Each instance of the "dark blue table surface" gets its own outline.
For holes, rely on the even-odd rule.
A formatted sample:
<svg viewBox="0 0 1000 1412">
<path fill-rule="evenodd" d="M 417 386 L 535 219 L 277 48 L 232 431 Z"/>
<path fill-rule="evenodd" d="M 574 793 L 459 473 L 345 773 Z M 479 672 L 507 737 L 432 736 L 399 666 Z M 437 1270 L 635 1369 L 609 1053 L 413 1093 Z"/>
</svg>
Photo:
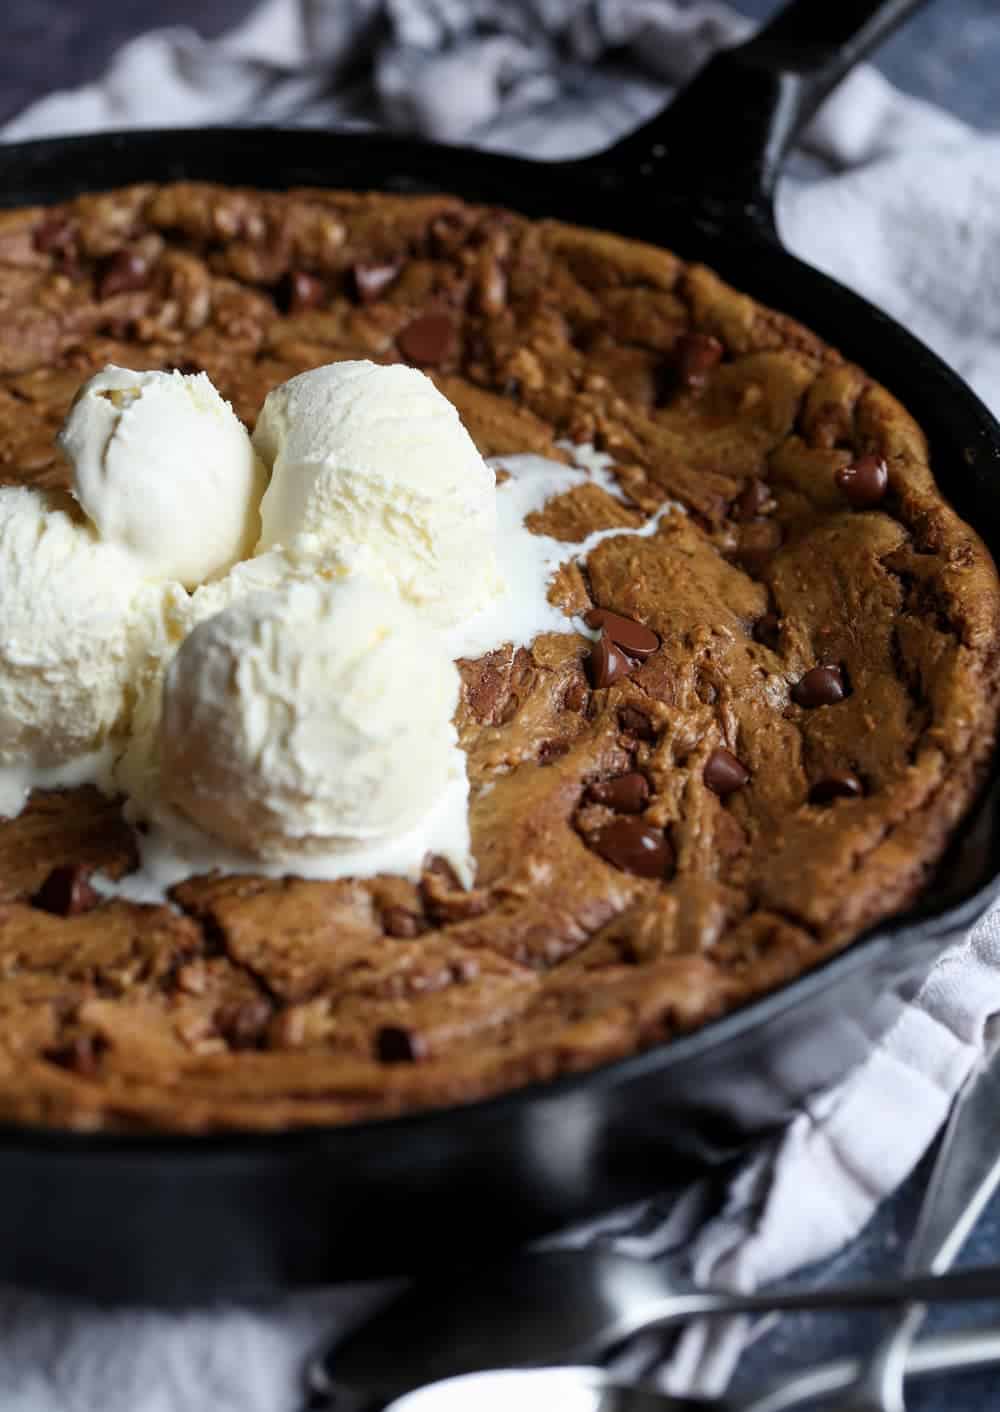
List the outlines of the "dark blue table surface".
<svg viewBox="0 0 1000 1412">
<path fill-rule="evenodd" d="M 208 37 L 222 32 L 250 12 L 248 0 L 159 0 L 139 7 L 112 0 L 4 0 L 0 8 L 0 122 L 14 114 L 33 99 L 53 89 L 79 84 L 97 76 L 115 49 L 130 36 L 156 24 L 189 24 Z M 877 61 L 898 86 L 947 107 L 976 126 L 1000 129 L 1000 0 L 937 0 L 885 45 Z M 878 1332 L 877 1318 L 865 1315 L 841 1317 L 803 1315 L 781 1319 L 751 1347 L 744 1359 L 736 1387 L 748 1387 L 787 1369 L 865 1348 Z M 894 1270 L 912 1223 L 925 1178 L 921 1169 L 894 1201 L 887 1204 L 855 1245 L 807 1277 L 825 1282 L 845 1276 Z M 999 1372 L 950 1377 L 914 1388 L 909 1404 L 912 1412 L 996 1412 L 1000 1405 Z M 964 1257 L 969 1263 L 1000 1259 L 1000 1198 L 992 1203 Z M 1000 1321 L 1000 1303 L 932 1318 L 930 1328 Z M 776 9 L 775 0 L 739 0 L 738 8 L 760 19 Z M 813 0 L 817 4 L 836 4 L 840 0 Z"/>
</svg>

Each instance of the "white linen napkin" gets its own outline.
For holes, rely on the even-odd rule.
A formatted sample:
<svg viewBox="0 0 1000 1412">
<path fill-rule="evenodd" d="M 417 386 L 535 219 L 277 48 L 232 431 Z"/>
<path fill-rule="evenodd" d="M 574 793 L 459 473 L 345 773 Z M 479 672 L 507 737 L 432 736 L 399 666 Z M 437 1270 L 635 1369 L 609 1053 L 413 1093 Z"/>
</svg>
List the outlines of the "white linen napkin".
<svg viewBox="0 0 1000 1412">
<path fill-rule="evenodd" d="M 100 82 L 36 102 L 2 131 L 7 140 L 108 128 L 237 122 L 389 127 L 551 158 L 597 150 L 651 114 L 715 47 L 741 39 L 749 23 L 715 0 L 362 0 L 266 0 L 242 27 L 212 43 L 183 28 L 148 33 L 123 47 Z M 706 1192 L 698 1188 L 665 1215 L 655 1202 L 568 1235 L 567 1239 L 615 1238 L 633 1253 L 652 1255 L 688 1240 L 698 1277 L 749 1288 L 833 1253 L 862 1230 L 879 1201 L 902 1182 L 935 1137 L 955 1092 L 979 1052 L 985 1021 L 1000 1008 L 1000 914 L 994 913 L 952 946 L 870 1059 L 842 1084 L 808 1104 L 781 1137 L 758 1150 L 732 1185 L 721 1213 L 705 1222 Z M 1000 403 L 1000 137 L 977 133 L 942 112 L 896 91 L 867 67 L 852 75 L 816 117 L 802 144 L 823 175 L 782 185 L 778 208 L 783 237 L 793 250 L 881 305 L 938 351 L 997 410 Z M 266 1305 L 180 1314 L 95 1310 L 81 1302 L 0 1292 L 0 1406 L 14 1412 L 293 1412 L 305 1354 L 334 1329 L 358 1321 L 384 1294 L 377 1286 L 296 1295 Z M 747 1324 L 690 1328 L 658 1375 L 675 1389 L 722 1390 L 739 1355 Z M 630 1355 L 635 1367 L 657 1359 L 655 1343 Z"/>
</svg>

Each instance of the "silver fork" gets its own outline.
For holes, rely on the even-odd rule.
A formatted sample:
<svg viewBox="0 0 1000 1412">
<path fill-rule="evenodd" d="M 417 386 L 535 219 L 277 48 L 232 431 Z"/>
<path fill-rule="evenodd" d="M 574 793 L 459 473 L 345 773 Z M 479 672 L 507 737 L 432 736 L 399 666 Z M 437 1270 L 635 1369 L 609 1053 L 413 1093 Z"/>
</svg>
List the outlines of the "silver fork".
<svg viewBox="0 0 1000 1412">
<path fill-rule="evenodd" d="M 979 1062 L 962 1087 L 951 1112 L 903 1265 L 903 1274 L 942 1273 L 952 1265 L 1000 1181 L 1000 1152 L 997 1120 L 1000 1109 L 1000 1029 L 992 1035 Z M 829 1369 L 811 1370 L 786 1380 L 744 1406 L 743 1412 L 780 1412 L 840 1391 L 836 1412 L 905 1412 L 903 1385 L 908 1356 L 916 1334 L 926 1314 L 926 1305 L 909 1303 L 897 1311 L 875 1347 L 847 1384 L 831 1385 Z"/>
</svg>

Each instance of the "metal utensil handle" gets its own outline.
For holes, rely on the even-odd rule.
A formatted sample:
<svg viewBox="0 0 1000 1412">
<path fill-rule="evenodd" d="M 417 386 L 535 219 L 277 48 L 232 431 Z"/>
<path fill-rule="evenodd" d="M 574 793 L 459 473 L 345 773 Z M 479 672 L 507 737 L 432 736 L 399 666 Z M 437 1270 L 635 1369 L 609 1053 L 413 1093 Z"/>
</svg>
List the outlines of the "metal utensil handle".
<svg viewBox="0 0 1000 1412">
<path fill-rule="evenodd" d="M 774 1289 L 743 1295 L 721 1291 L 703 1290 L 665 1296 L 660 1314 L 652 1310 L 632 1327 L 614 1331 L 615 1339 L 661 1328 L 671 1327 L 698 1317 L 723 1317 L 734 1314 L 871 1308 L 920 1303 L 951 1303 L 1000 1298 L 1000 1264 L 990 1264 L 941 1274 L 923 1274 L 856 1282 L 822 1288 Z"/>
<path fill-rule="evenodd" d="M 653 203 L 660 191 L 678 192 L 700 204 L 707 217 L 722 213 L 773 234 L 773 192 L 783 158 L 797 136 L 841 78 L 927 0 L 838 0 L 834 3 L 794 0 L 747 42 L 717 53 L 662 112 L 602 154 L 587 161 L 630 187 L 645 186 Z"/>
</svg>

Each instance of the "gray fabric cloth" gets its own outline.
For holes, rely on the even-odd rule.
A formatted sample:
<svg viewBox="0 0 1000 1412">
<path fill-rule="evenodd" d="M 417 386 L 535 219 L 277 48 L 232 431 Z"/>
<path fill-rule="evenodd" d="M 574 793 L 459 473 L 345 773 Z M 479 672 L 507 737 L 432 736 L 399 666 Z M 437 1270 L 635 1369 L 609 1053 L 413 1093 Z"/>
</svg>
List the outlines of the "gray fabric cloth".
<svg viewBox="0 0 1000 1412">
<path fill-rule="evenodd" d="M 748 23 L 712 0 L 328 0 L 267 0 L 243 27 L 210 44 L 185 29 L 148 34 L 125 46 L 99 83 L 42 100 L 6 127 L 6 140 L 63 132 L 168 124 L 261 123 L 388 127 L 552 159 L 597 150 L 651 114 L 717 47 L 742 38 Z M 669 1212 L 653 1202 L 565 1239 L 615 1238 L 630 1252 L 650 1256 L 686 1246 L 700 1275 L 748 1287 L 828 1254 L 860 1231 L 880 1197 L 898 1185 L 926 1150 L 979 1047 L 984 1020 L 1000 1007 L 1000 927 L 993 917 L 950 951 L 871 1061 L 835 1092 L 822 1095 L 746 1167 L 714 1220 L 712 1190 L 703 1184 Z M 1000 285 L 994 252 L 1000 239 L 1000 139 L 974 133 L 947 115 L 898 93 L 873 70 L 854 73 L 815 119 L 802 144 L 822 176 L 811 182 L 785 183 L 778 207 L 783 234 L 793 249 L 887 308 L 948 359 L 993 406 L 1000 406 Z M 6 1292 L 0 1299 L 0 1406 L 13 1412 L 291 1412 L 304 1356 L 335 1326 L 346 1327 L 385 1295 L 376 1287 L 295 1295 L 267 1305 L 179 1314 L 96 1311 L 81 1303 Z M 725 1384 L 747 1332 L 742 1320 L 718 1329 L 691 1329 L 667 1364 L 659 1340 L 639 1344 L 624 1355 L 624 1372 L 656 1368 L 672 1386 L 717 1390 Z"/>
</svg>

